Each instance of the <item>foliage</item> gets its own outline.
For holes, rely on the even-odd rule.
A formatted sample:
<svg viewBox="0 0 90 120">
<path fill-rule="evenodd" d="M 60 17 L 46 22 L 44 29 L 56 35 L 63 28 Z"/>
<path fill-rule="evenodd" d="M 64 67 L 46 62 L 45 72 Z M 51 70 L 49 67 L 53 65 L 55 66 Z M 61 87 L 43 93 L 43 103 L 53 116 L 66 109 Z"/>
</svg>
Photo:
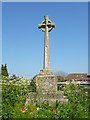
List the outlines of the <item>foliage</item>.
<svg viewBox="0 0 90 120">
<path fill-rule="evenodd" d="M 32 79 L 30 83 L 31 91 L 32 92 L 36 92 L 36 85 L 34 79 Z"/>
<path fill-rule="evenodd" d="M 2 63 L 1 70 L 1 75 L 4 76 L 9 76 L 7 68 L 7 67 L 6 63 L 4 66 Z"/>
<path fill-rule="evenodd" d="M 58 77 L 57 75 L 57 82 L 63 82 L 64 81 L 64 77 L 63 77 L 59 75 Z"/>
<path fill-rule="evenodd" d="M 66 73 L 65 72 L 60 70 L 60 71 L 55 72 L 56 77 L 57 76 L 60 76 L 65 77 L 66 75 Z"/>
<path fill-rule="evenodd" d="M 53 114 L 54 115 L 50 109 L 48 108 L 50 108 L 49 105 L 45 104 L 38 103 L 36 104 L 34 103 L 33 105 L 32 103 L 28 105 L 27 108 L 28 110 L 25 112 L 24 113 L 20 112 L 20 108 L 19 106 L 17 110 L 17 105 L 14 112 L 14 116 L 12 117 L 17 118 L 53 118 Z"/>
<path fill-rule="evenodd" d="M 11 80 L 9 77 L 2 77 L 2 118 L 5 118 L 3 119 L 8 118 L 12 118 L 13 114 L 14 108 L 16 105 L 17 104 L 21 104 L 19 103 L 24 101 L 25 102 L 28 92 L 30 92 L 30 91 L 29 87 L 30 89 L 29 85 L 30 86 L 29 82 L 31 81 L 25 81 L 19 78 Z"/>
<path fill-rule="evenodd" d="M 64 82 L 64 77 L 59 75 L 57 77 L 57 82 Z M 57 87 L 58 92 L 60 90 L 62 90 L 63 86 L 64 85 L 58 84 Z"/>
<path fill-rule="evenodd" d="M 65 106 L 68 111 L 69 115 L 68 113 L 68 117 L 73 118 L 87 118 L 88 116 L 89 107 L 88 109 L 89 103 L 88 105 L 89 101 L 88 96 L 88 91 L 89 90 L 85 89 L 85 87 L 71 83 L 68 85 L 67 85 L 63 88 L 64 92 L 67 97 L 69 101 L 67 106 Z"/>
<path fill-rule="evenodd" d="M 24 79 L 18 78 L 14 78 L 12 79 L 8 77 L 3 77 L 2 80 L 2 116 L 4 119 L 9 118 L 50 118 L 54 119 L 65 118 L 88 118 L 88 109 L 89 103 L 87 91 L 86 89 L 78 85 L 70 83 L 70 84 L 63 87 L 63 90 L 68 99 L 68 104 L 63 104 L 59 101 L 55 101 L 57 102 L 54 104 L 44 103 L 36 102 L 27 104 L 27 105 L 25 104 L 28 93 L 32 91 L 31 85 L 35 87 L 33 82 L 34 82 L 33 80 L 31 84 L 30 85 L 30 81 Z"/>
</svg>

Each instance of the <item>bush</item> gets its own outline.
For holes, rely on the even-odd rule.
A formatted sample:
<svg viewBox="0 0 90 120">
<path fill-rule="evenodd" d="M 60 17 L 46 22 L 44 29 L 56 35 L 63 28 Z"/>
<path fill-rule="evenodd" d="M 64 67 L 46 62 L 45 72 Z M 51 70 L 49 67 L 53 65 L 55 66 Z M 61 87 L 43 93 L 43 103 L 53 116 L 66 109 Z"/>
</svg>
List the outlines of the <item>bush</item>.
<svg viewBox="0 0 90 120">
<path fill-rule="evenodd" d="M 88 118 L 89 105 L 88 102 L 89 104 L 88 94 L 88 90 L 86 89 L 82 86 L 71 83 L 68 85 L 67 85 L 63 88 L 64 92 L 67 97 L 69 101 L 68 105 L 66 106 L 68 111 L 69 111 L 68 116 L 68 117 L 73 118 Z"/>
<path fill-rule="evenodd" d="M 60 82 L 64 82 L 64 77 L 59 75 L 58 77 L 57 75 L 57 81 Z"/>
<path fill-rule="evenodd" d="M 19 78 L 11 80 L 10 79 L 9 77 L 2 77 L 2 118 L 4 119 L 8 118 L 12 118 L 13 117 L 14 107 L 17 105 L 15 104 L 20 104 L 21 102 L 25 102 L 27 96 L 30 90 L 29 88 L 30 88 L 29 86 L 31 85 L 28 85 L 27 81 L 24 82 Z"/>
<path fill-rule="evenodd" d="M 63 87 L 63 90 L 68 99 L 68 104 L 63 104 L 59 101 L 55 101 L 57 102 L 54 104 L 44 103 L 44 104 L 36 102 L 32 104 L 32 103 L 25 105 L 26 99 L 28 95 L 28 94 L 31 90 L 32 92 L 31 87 L 27 80 L 23 80 L 18 78 L 11 80 L 7 76 L 5 79 L 5 76 L 2 80 L 2 118 L 6 119 L 6 118 L 10 119 L 11 118 L 50 118 L 54 119 L 65 118 L 89 118 L 88 115 L 89 107 L 88 109 L 89 103 L 87 91 L 84 87 L 74 84 L 70 83 L 70 84 Z"/>
</svg>

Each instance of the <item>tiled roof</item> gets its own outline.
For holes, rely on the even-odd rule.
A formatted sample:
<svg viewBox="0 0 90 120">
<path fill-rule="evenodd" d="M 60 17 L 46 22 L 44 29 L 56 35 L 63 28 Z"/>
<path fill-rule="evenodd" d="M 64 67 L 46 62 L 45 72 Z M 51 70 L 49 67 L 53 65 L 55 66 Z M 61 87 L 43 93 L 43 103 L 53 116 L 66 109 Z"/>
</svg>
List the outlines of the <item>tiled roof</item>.
<svg viewBox="0 0 90 120">
<path fill-rule="evenodd" d="M 71 73 L 73 74 L 69 74 L 63 78 L 65 79 L 63 80 L 90 80 L 90 75 L 87 75 L 87 73 Z"/>
</svg>

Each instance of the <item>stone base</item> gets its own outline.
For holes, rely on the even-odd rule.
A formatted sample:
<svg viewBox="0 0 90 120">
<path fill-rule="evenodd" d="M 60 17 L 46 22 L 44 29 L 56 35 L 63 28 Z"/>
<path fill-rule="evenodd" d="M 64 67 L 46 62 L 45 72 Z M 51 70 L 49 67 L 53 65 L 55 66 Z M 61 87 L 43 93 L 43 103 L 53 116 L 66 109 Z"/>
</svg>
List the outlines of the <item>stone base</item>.
<svg viewBox="0 0 90 120">
<path fill-rule="evenodd" d="M 43 75 L 54 75 L 53 71 L 50 69 L 44 69 L 39 71 L 41 72 L 38 74 Z"/>
<path fill-rule="evenodd" d="M 64 97 L 63 91 L 59 91 L 56 93 L 57 92 L 53 93 L 43 93 L 45 94 L 41 93 L 30 93 L 28 98 L 26 102 L 26 104 L 31 103 L 39 102 L 40 103 L 47 103 L 48 101 L 49 104 L 56 103 L 57 100 L 61 102 L 62 103 L 68 103 L 68 99 L 67 99 L 65 95 Z"/>
<path fill-rule="evenodd" d="M 41 70 L 39 74 L 33 79 L 35 79 L 36 87 L 36 92 L 39 93 L 44 93 L 42 94 L 46 93 L 48 93 L 52 92 L 50 93 L 57 92 L 57 80 L 55 76 L 52 71 L 53 70 L 42 69 L 44 70 Z"/>
<path fill-rule="evenodd" d="M 57 91 L 57 80 L 53 72 L 51 71 L 53 70 L 48 69 L 45 69 L 41 70 L 39 74 L 34 77 L 34 79 L 33 79 L 36 85 L 36 92 L 34 92 L 30 93 L 28 98 L 26 102 L 26 104 L 30 103 L 31 101 L 31 103 L 38 102 L 44 103 L 47 102 L 51 103 L 55 103 L 57 100 L 62 102 L 63 103 L 68 103 L 68 99 L 64 95 L 63 91 Z"/>
</svg>

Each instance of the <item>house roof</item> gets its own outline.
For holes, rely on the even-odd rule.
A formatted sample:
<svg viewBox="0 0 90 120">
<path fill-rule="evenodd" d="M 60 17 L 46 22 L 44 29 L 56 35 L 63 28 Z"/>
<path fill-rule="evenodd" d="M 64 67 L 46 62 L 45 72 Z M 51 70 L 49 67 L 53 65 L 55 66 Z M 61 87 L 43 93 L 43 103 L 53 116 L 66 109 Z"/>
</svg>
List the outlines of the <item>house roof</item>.
<svg viewBox="0 0 90 120">
<path fill-rule="evenodd" d="M 90 75 L 89 75 L 86 73 L 73 73 L 66 75 L 64 78 L 64 80 L 90 80 Z"/>
</svg>

